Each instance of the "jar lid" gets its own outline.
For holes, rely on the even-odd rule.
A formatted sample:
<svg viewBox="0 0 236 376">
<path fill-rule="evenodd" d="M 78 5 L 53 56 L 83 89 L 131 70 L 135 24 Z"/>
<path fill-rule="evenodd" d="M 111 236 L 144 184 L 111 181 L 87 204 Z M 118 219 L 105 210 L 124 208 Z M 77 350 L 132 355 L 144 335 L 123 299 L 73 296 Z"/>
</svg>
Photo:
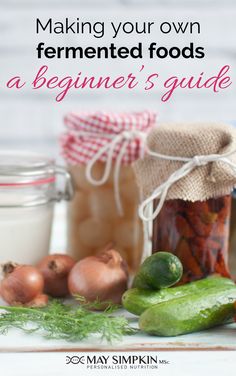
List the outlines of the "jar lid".
<svg viewBox="0 0 236 376">
<path fill-rule="evenodd" d="M 109 144 L 112 148 L 112 159 L 114 163 L 119 158 L 122 151 L 121 163 L 128 165 L 132 163 L 143 155 L 144 151 L 144 139 L 150 130 L 156 123 L 156 113 L 148 111 L 116 113 L 110 112 L 99 111 L 97 112 L 88 112 L 70 113 L 66 115 L 65 120 L 66 132 L 60 137 L 61 145 L 62 155 L 68 164 L 76 165 L 77 163 L 86 165 L 89 161 L 99 155 L 96 159 L 102 162 L 106 162 L 108 158 Z M 100 150 L 104 150 L 104 152 L 100 154 Z M 126 144 L 125 150 L 124 148 L 123 144 Z"/>
<path fill-rule="evenodd" d="M 10 152 L 0 152 L 0 187 L 7 186 L 38 185 L 51 183 L 51 182 L 55 181 L 55 167 L 53 159 L 50 159 L 40 155 L 28 152 L 8 151 Z"/>
</svg>

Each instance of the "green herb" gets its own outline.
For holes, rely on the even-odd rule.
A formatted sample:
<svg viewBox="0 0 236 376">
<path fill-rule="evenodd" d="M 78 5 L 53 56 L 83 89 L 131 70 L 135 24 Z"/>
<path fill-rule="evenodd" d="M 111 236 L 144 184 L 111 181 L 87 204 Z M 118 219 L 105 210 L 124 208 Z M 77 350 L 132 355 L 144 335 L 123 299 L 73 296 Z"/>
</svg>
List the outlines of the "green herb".
<svg viewBox="0 0 236 376">
<path fill-rule="evenodd" d="M 95 301 L 91 302 L 88 302 L 85 297 L 82 296 L 78 294 L 74 294 L 73 297 L 73 298 L 81 304 L 83 305 L 83 308 L 85 308 L 88 310 L 100 310 L 104 308 L 102 307 L 106 307 L 105 310 L 106 313 L 112 313 L 116 311 L 123 306 L 116 304 L 115 304 L 111 301 L 109 301 L 101 302 L 98 297 Z"/>
<path fill-rule="evenodd" d="M 0 334 L 6 334 L 10 328 L 17 328 L 22 330 L 27 333 L 37 332 L 41 333 L 44 337 L 51 339 L 63 339 L 69 341 L 75 341 L 84 339 L 94 335 L 109 342 L 113 340 L 119 340 L 124 335 L 129 335 L 134 334 L 137 330 L 131 327 L 128 320 L 123 316 L 115 316 L 111 314 L 117 308 L 111 304 L 102 312 L 93 312 L 88 309 L 96 308 L 97 301 L 95 305 L 83 306 L 79 306 L 67 305 L 57 300 L 53 300 L 44 308 L 33 308 L 5 306 L 0 306 L 0 310 L 6 311 L 0 314 Z"/>
</svg>

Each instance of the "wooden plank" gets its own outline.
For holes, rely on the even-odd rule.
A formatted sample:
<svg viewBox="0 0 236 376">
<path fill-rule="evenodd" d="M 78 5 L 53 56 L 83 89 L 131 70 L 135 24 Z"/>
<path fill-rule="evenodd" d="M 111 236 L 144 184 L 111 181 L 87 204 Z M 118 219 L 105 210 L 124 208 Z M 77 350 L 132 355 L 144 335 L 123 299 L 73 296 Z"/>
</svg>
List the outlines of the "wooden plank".
<svg viewBox="0 0 236 376">
<path fill-rule="evenodd" d="M 0 335 L 0 352 L 44 352 L 57 351 L 61 352 L 112 351 L 124 351 L 128 352 L 137 351 L 221 351 L 231 351 L 236 350 L 236 336 L 235 338 L 236 323 L 230 325 L 213 328 L 209 330 L 175 337 L 167 337 L 149 336 L 141 332 L 131 336 L 124 336 L 121 341 L 117 341 L 112 344 L 102 341 L 95 336 L 88 339 L 75 342 L 69 342 L 62 340 L 48 340 L 42 337 L 38 334 L 27 334 L 15 329 L 10 330 L 6 335 Z M 137 328 L 137 318 L 123 310 L 118 313 L 132 319 L 132 325 Z M 16 343 L 17 336 L 17 345 Z"/>
</svg>

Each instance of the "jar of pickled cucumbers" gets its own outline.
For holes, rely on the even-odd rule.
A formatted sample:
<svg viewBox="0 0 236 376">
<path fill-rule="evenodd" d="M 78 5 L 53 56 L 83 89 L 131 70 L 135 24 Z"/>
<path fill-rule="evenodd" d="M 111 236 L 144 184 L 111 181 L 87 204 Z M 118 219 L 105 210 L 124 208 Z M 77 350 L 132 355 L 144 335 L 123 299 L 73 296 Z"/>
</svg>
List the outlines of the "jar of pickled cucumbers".
<svg viewBox="0 0 236 376">
<path fill-rule="evenodd" d="M 80 114 L 71 113 L 66 116 L 65 123 L 67 130 L 62 137 L 62 151 L 73 179 L 75 192 L 73 200 L 69 203 L 68 216 L 68 253 L 78 260 L 90 255 L 94 255 L 107 248 L 115 248 L 123 257 L 127 261 L 130 273 L 133 274 L 138 268 L 142 258 L 144 242 L 142 223 L 138 216 L 139 194 L 132 165 L 135 160 L 143 156 L 145 138 L 147 133 L 155 123 L 155 114 L 147 112 L 137 113 L 114 114 L 99 112 L 98 113 Z"/>
<path fill-rule="evenodd" d="M 209 275 L 216 273 L 226 277 L 230 276 L 230 268 L 228 256 L 229 235 L 231 208 L 231 193 L 236 183 L 236 130 L 228 125 L 213 123 L 194 123 L 180 124 L 160 124 L 156 129 L 152 130 L 148 138 L 146 147 L 147 153 L 143 160 L 137 161 L 135 165 L 136 176 L 143 199 L 139 211 L 140 216 L 146 224 L 151 222 L 152 252 L 168 251 L 177 255 L 182 262 L 184 271 L 181 283 L 203 278 Z"/>
</svg>

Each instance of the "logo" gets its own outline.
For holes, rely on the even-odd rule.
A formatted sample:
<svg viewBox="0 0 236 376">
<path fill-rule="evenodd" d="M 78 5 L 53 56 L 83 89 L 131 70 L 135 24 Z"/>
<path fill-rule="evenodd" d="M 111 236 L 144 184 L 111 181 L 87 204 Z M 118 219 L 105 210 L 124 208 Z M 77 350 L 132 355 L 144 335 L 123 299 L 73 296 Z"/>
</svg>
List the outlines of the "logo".
<svg viewBox="0 0 236 376">
<path fill-rule="evenodd" d="M 69 363 L 76 364 L 85 364 L 85 356 L 80 356 L 82 357 L 76 356 L 69 357 L 71 356 L 66 356 L 66 364 L 71 364 Z"/>
<path fill-rule="evenodd" d="M 157 355 L 135 355 L 90 355 L 76 356 L 78 355 L 70 356 L 66 356 L 66 364 L 79 365 L 84 365 L 88 369 L 127 369 L 127 368 L 135 370 L 136 369 L 156 369 L 160 366 L 168 365 L 170 362 L 165 359 L 159 359 Z"/>
</svg>

